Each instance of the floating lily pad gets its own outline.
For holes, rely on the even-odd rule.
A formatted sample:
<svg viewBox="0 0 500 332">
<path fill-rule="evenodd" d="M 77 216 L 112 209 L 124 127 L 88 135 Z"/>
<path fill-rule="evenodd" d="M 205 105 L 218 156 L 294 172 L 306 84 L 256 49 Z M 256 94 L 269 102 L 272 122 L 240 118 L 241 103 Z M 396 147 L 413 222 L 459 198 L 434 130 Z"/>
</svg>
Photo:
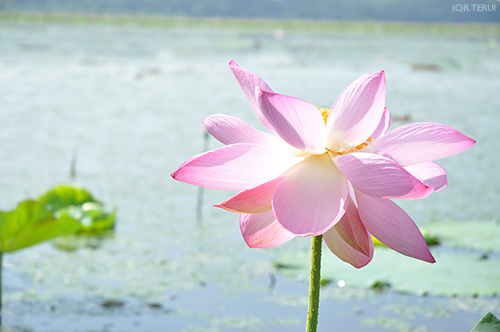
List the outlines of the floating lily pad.
<svg viewBox="0 0 500 332">
<path fill-rule="evenodd" d="M 495 221 L 482 222 L 478 221 L 452 221 L 448 222 L 431 223 L 426 225 L 426 229 L 440 238 L 444 244 L 452 246 L 470 249 L 496 252 L 500 252 L 500 223 Z"/>
<path fill-rule="evenodd" d="M 390 289 L 401 292 L 421 294 L 448 295 L 446 296 L 459 295 L 470 296 L 495 294 L 500 293 L 500 271 L 497 267 L 500 261 L 495 255 L 485 255 L 485 252 L 498 252 L 500 247 L 500 224 L 496 222 L 454 222 L 430 223 L 423 232 L 426 241 L 434 238 L 445 247 L 453 247 L 477 250 L 467 253 L 450 250 L 444 251 L 437 246 L 435 255 L 437 263 L 431 264 L 412 259 L 399 254 L 382 246 L 377 246 L 373 261 L 367 266 L 359 270 L 353 268 L 337 259 L 326 250 L 323 256 L 322 278 L 329 280 L 344 280 L 347 286 L 379 289 L 373 285 L 390 285 Z M 291 275 L 307 278 L 309 270 L 309 253 L 289 253 L 284 256 L 280 256 L 275 265 L 279 271 Z"/>
<path fill-rule="evenodd" d="M 434 253 L 437 263 L 431 264 L 407 257 L 388 249 L 377 246 L 374 258 L 367 266 L 361 269 L 356 269 L 341 261 L 325 249 L 323 256 L 322 267 L 322 277 L 334 281 L 344 280 L 346 287 L 370 288 L 378 284 L 390 285 L 390 289 L 399 292 L 419 294 L 428 294 L 449 296 L 458 295 L 467 296 L 488 295 L 500 293 L 500 260 L 495 258 L 481 259 L 480 255 L 459 253 L 443 252 Z M 278 257 L 275 264 L 280 272 L 290 276 L 302 278 L 307 280 L 309 273 L 309 254 L 305 252 L 287 252 Z"/>
<path fill-rule="evenodd" d="M 56 218 L 53 213 L 45 208 L 45 204 L 30 200 L 20 203 L 15 211 L 7 212 L 0 212 L 0 252 L 15 251 L 59 236 L 77 231 L 80 227 L 80 223 L 76 220 L 66 215 Z"/>
</svg>

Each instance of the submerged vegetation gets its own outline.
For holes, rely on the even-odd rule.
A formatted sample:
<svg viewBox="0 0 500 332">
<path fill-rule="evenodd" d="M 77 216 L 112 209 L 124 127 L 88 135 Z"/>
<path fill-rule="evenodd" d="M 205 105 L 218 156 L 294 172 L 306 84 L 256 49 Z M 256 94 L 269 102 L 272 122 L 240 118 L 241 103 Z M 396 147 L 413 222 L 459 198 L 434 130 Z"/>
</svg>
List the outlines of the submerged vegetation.
<svg viewBox="0 0 500 332">
<path fill-rule="evenodd" d="M 463 34 L 467 35 L 474 34 L 495 36 L 500 33 L 500 25 L 493 23 L 440 23 L 398 22 L 353 21 L 291 19 L 239 18 L 224 18 L 220 17 L 206 18 L 179 16 L 135 15 L 85 14 L 75 13 L 22 12 L 21 12 L 0 11 L 0 21 L 78 24 L 106 24 L 152 26 L 160 27 L 215 28 L 248 29 L 256 29 L 260 30 L 271 29 L 324 31 L 334 33 L 338 32 L 390 34 L 421 33 L 436 35 L 449 34 L 458 35 Z"/>
</svg>

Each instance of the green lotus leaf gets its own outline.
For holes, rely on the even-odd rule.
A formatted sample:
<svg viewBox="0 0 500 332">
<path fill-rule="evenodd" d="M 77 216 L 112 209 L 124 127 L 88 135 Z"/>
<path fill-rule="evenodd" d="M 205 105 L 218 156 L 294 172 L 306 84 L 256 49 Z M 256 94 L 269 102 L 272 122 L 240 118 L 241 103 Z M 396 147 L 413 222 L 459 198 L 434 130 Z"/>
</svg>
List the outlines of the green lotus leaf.
<svg viewBox="0 0 500 332">
<path fill-rule="evenodd" d="M 87 211 L 83 210 L 83 216 L 80 221 L 82 226 L 79 232 L 82 233 L 93 233 L 95 234 L 105 232 L 114 229 L 116 214 L 116 209 L 110 215 L 106 212 L 99 212 L 99 214 L 95 214 L 96 210 Z"/>
<path fill-rule="evenodd" d="M 475 326 L 471 332 L 499 332 L 500 330 L 500 320 L 494 315 L 490 312 L 483 317 L 479 323 Z"/>
<path fill-rule="evenodd" d="M 0 252 L 5 252 L 18 250 L 56 237 L 61 235 L 75 232 L 81 227 L 78 221 L 66 215 L 56 218 L 52 212 L 46 209 L 45 204 L 31 200 L 28 200 L 19 204 L 16 210 L 9 212 L 0 212 Z"/>
<path fill-rule="evenodd" d="M 79 187 L 68 185 L 61 185 L 51 190 L 39 198 L 39 202 L 47 207 L 51 211 L 53 211 L 55 216 L 59 218 L 63 216 L 67 216 L 79 221 L 81 226 L 77 233 L 82 234 L 95 234 L 114 229 L 116 213 L 115 209 L 112 213 L 108 212 L 103 204 L 95 200 L 89 192 Z"/>
<path fill-rule="evenodd" d="M 38 201 L 42 204 L 44 204 L 49 211 L 55 212 L 63 208 L 74 205 L 79 206 L 87 202 L 96 202 L 88 191 L 78 187 L 70 185 L 63 185 L 56 187 L 40 197 Z"/>
</svg>

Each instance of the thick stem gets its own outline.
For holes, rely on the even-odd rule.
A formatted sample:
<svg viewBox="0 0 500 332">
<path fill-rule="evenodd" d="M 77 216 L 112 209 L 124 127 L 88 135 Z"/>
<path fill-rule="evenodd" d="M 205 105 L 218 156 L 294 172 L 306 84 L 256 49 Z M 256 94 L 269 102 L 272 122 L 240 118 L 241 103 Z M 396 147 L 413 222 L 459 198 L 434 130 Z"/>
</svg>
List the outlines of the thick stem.
<svg viewBox="0 0 500 332">
<path fill-rule="evenodd" d="M 2 270 L 3 262 L 2 260 L 3 256 L 3 252 L 0 251 L 0 328 L 2 325 Z"/>
<path fill-rule="evenodd" d="M 311 242 L 311 257 L 310 280 L 309 288 L 308 309 L 307 319 L 306 332 L 316 332 L 317 328 L 318 321 L 319 307 L 320 285 L 321 275 L 321 261 L 322 239 L 322 235 L 317 236 L 313 236 Z"/>
</svg>

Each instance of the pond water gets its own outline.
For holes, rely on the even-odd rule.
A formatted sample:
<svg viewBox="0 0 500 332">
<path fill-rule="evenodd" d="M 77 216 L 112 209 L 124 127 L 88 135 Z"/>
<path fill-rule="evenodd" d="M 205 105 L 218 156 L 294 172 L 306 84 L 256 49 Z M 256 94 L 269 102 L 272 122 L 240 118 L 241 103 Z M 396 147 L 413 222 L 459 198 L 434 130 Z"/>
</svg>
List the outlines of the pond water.
<svg viewBox="0 0 500 332">
<path fill-rule="evenodd" d="M 4 256 L 3 287 L 3 322 L 6 331 L 62 332 L 93 331 L 210 331 L 303 331 L 308 287 L 303 278 L 275 270 L 277 256 L 307 251 L 310 240 L 297 238 L 281 247 L 263 250 L 247 248 L 240 235 L 237 215 L 210 206 L 229 197 L 232 193 L 203 190 L 202 221 L 196 218 L 198 188 L 171 180 L 169 175 L 187 158 L 205 149 L 203 118 L 214 113 L 227 113 L 241 118 L 261 128 L 227 65 L 231 58 L 264 78 L 275 91 L 305 99 L 319 106 L 329 107 L 345 86 L 363 73 L 385 69 L 387 74 L 387 104 L 395 119 L 393 127 L 405 123 L 399 120 L 441 122 L 457 129 L 479 142 L 469 151 L 440 161 L 448 172 L 449 187 L 423 200 L 398 202 L 421 227 L 466 221 L 477 236 L 467 240 L 475 245 L 457 249 L 444 245 L 432 249 L 438 259 L 455 255 L 459 266 L 463 255 L 478 257 L 488 252 L 491 263 L 483 278 L 494 285 L 487 291 L 458 292 L 453 296 L 431 291 L 427 297 L 404 291 L 373 292 L 368 286 L 327 284 L 322 290 L 319 331 L 469 331 L 488 310 L 500 315 L 498 264 L 498 227 L 500 199 L 499 155 L 495 150 L 500 123 L 496 117 L 500 108 L 500 37 L 495 34 L 427 34 L 419 32 L 383 34 L 377 31 L 354 32 L 290 30 L 276 38 L 273 30 L 169 27 L 150 27 L 134 25 L 87 25 L 0 22 L 0 161 L 0 209 L 11 210 L 22 200 L 35 198 L 57 184 L 75 182 L 90 190 L 96 198 L 118 209 L 117 229 L 111 237 L 86 241 L 75 251 L 61 251 L 48 242 Z M 489 242 L 482 246 L 481 226 L 488 224 Z M 70 179 L 70 163 L 76 159 L 76 178 Z M 325 264 L 336 259 L 325 249 Z M 338 264 L 339 274 L 352 268 L 345 264 Z M 211 149 L 220 146 L 213 138 L 207 143 Z M 470 279 L 457 280 L 467 290 Z M 398 269 L 397 264 L 387 264 L 387 270 Z M 446 278 L 457 278 L 451 270 Z"/>
</svg>

